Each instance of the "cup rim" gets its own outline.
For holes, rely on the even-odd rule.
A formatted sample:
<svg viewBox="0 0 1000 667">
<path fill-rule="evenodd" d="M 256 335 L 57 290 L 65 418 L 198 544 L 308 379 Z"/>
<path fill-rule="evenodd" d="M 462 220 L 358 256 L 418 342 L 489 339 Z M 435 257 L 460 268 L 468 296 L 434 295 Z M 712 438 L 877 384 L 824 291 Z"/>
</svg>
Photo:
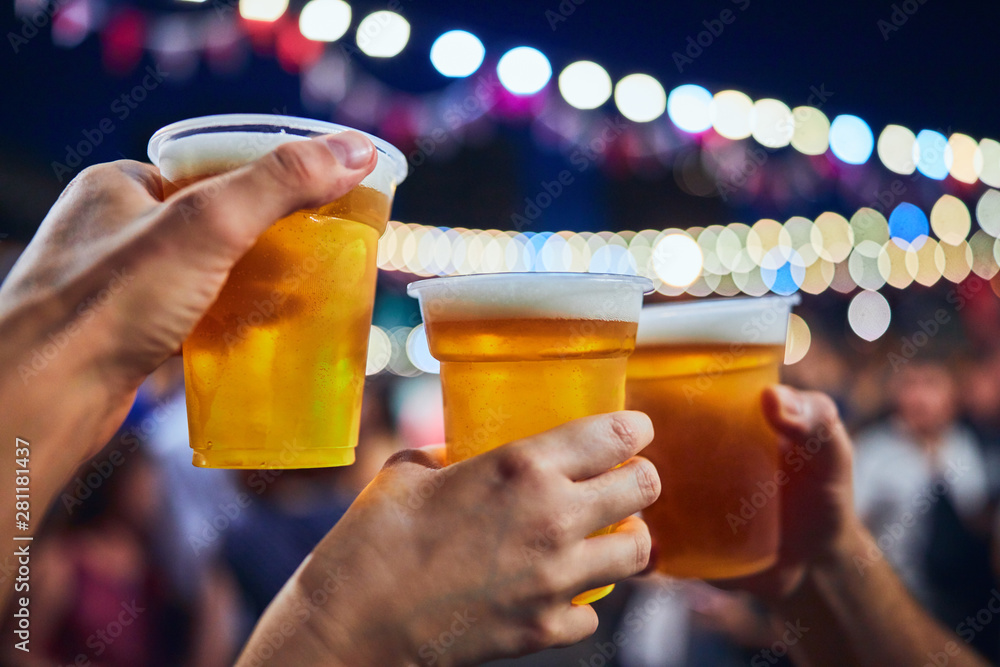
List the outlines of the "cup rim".
<svg viewBox="0 0 1000 667">
<path fill-rule="evenodd" d="M 660 303 L 645 305 L 642 310 L 643 313 L 665 314 L 668 309 L 671 315 L 683 316 L 712 309 L 728 313 L 759 309 L 784 304 L 790 309 L 801 303 L 801 295 L 797 293 L 790 295 L 778 295 L 734 297 L 729 297 L 705 299 L 700 298 L 688 301 Z"/>
<path fill-rule="evenodd" d="M 200 133 L 234 131 L 269 133 L 287 133 L 307 137 L 338 133 L 349 130 L 361 133 L 371 140 L 380 155 L 384 157 L 397 186 L 405 179 L 408 173 L 408 164 L 402 152 L 386 140 L 358 129 L 326 121 L 285 115 L 245 113 L 200 116 L 179 121 L 163 126 L 153 134 L 147 145 L 147 154 L 153 164 L 159 167 L 159 155 L 162 144 L 169 140 Z"/>
<path fill-rule="evenodd" d="M 643 288 L 642 294 L 647 294 L 653 291 L 654 285 L 650 279 L 640 276 L 622 274 L 575 272 L 506 272 L 504 273 L 486 273 L 448 276 L 424 279 L 412 282 L 407 285 L 407 294 L 413 298 L 418 298 L 421 291 L 431 287 L 439 286 L 445 283 L 451 286 L 457 285 L 461 286 L 465 283 L 521 282 L 526 282 L 537 279 L 542 276 L 552 276 L 579 282 L 596 283 L 603 283 L 632 284 Z"/>
</svg>

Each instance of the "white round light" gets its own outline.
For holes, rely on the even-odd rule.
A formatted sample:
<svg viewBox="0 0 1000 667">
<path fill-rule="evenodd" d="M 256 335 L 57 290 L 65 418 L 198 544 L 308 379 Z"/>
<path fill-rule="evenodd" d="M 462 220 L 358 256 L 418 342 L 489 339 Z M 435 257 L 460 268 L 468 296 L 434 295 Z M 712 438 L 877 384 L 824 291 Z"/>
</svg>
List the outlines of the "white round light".
<svg viewBox="0 0 1000 667">
<path fill-rule="evenodd" d="M 436 39 L 431 48 L 430 55 L 430 60 L 437 71 L 444 76 L 456 78 L 467 77 L 476 71 L 482 63 L 485 55 L 485 49 L 482 43 L 475 35 L 463 30 L 452 30 L 444 33 Z"/>
<path fill-rule="evenodd" d="M 560 92 L 568 104 L 579 109 L 594 109 L 605 103 L 610 97 L 612 93 L 612 82 L 610 77 L 603 67 L 593 62 L 587 61 L 579 61 L 571 64 L 562 71 L 558 78 L 558 84 Z"/>
<path fill-rule="evenodd" d="M 877 291 L 865 290 L 858 293 L 851 301 L 848 311 L 848 320 L 851 328 L 858 336 L 867 341 L 874 341 L 883 335 L 888 329 L 891 319 L 891 309 L 886 299 Z"/>
<path fill-rule="evenodd" d="M 288 0 L 240 0 L 239 5 L 239 10 L 242 17 L 247 20 L 265 21 L 269 22 L 274 21 L 281 17 L 288 7 Z"/>
<path fill-rule="evenodd" d="M 522 46 L 511 49 L 500 58 L 497 67 L 497 72 L 500 82 L 508 91 L 516 95 L 532 95 L 542 90 L 549 81 L 552 73 L 551 66 L 547 58 L 538 50 L 531 47 Z"/>
<path fill-rule="evenodd" d="M 370 331 L 366 369 L 366 375 L 373 375 L 378 373 L 385 369 L 389 362 L 392 348 L 389 336 L 382 328 L 372 325 Z"/>
<path fill-rule="evenodd" d="M 697 85 L 686 84 L 672 90 L 667 101 L 667 112 L 671 120 L 677 127 L 686 132 L 693 133 L 703 132 L 711 127 L 712 121 L 710 109 L 713 98 L 707 89 Z"/>
<path fill-rule="evenodd" d="M 357 30 L 357 43 L 360 50 L 370 57 L 392 57 L 401 52 L 408 42 L 410 34 L 410 25 L 407 20 L 395 12 L 384 10 L 372 13 L 363 19 Z"/>
<path fill-rule="evenodd" d="M 299 17 L 299 25 L 302 35 L 311 40 L 317 41 L 330 42 L 336 41 L 345 34 L 351 23 L 352 13 L 350 5 L 342 0 L 310 0 L 303 8 Z"/>
<path fill-rule="evenodd" d="M 701 249 L 697 242 L 685 233 L 667 234 L 657 243 L 653 253 L 653 268 L 659 278 L 668 285 L 675 287 L 685 287 L 693 283 L 701 275 L 703 264 L 703 257 Z"/>
<path fill-rule="evenodd" d="M 627 118 L 635 122 L 647 122 L 655 119 L 662 115 L 666 108 L 667 102 L 666 94 L 661 84 L 654 78 L 645 74 L 630 74 L 619 81 L 615 87 L 614 94 L 615 102 L 620 112 Z"/>
<path fill-rule="evenodd" d="M 406 353 L 411 363 L 418 369 L 426 373 L 440 373 L 440 362 L 432 356 L 429 348 L 424 323 L 413 328 L 406 340 Z"/>
</svg>

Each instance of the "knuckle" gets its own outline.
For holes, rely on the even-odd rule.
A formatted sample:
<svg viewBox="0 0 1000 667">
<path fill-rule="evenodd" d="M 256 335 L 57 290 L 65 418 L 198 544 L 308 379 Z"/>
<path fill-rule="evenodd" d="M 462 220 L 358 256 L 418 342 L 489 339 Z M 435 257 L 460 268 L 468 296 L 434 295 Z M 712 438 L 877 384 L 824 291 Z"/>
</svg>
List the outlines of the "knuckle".
<svg viewBox="0 0 1000 667">
<path fill-rule="evenodd" d="M 661 482 L 657 471 L 652 463 L 645 459 L 638 459 L 634 466 L 635 481 L 639 491 L 640 497 L 643 502 L 644 506 L 647 506 L 659 497 L 661 490 Z"/>
<path fill-rule="evenodd" d="M 533 455 L 522 446 L 506 446 L 497 458 L 497 471 L 501 480 L 505 482 L 518 482 L 537 479 L 544 474 L 543 466 L 538 456 Z"/>
<path fill-rule="evenodd" d="M 623 459 L 628 456 L 633 452 L 638 436 L 637 432 L 631 422 L 625 415 L 619 414 L 614 414 L 610 416 L 609 426 L 609 438 L 612 445 Z"/>
<path fill-rule="evenodd" d="M 321 186 L 321 176 L 323 172 L 320 155 L 309 142 L 294 142 L 283 144 L 270 153 L 264 161 L 270 175 L 281 185 L 288 188 L 311 190 Z"/>
<path fill-rule="evenodd" d="M 557 620 L 552 612 L 539 612 L 527 621 L 523 641 L 525 650 L 533 653 L 560 643 L 562 637 Z"/>
<path fill-rule="evenodd" d="M 647 525 L 643 522 L 639 522 L 633 534 L 635 550 L 635 559 L 634 570 L 636 573 L 644 570 L 647 566 L 649 562 L 652 546 L 652 540 Z"/>
</svg>

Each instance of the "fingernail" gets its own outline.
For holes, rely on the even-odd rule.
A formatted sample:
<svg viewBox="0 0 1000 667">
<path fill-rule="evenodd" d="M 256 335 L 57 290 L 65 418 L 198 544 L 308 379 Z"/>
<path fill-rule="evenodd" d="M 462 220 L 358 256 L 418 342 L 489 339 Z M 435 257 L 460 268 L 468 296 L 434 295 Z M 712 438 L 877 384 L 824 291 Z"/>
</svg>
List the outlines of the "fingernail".
<svg viewBox="0 0 1000 667">
<path fill-rule="evenodd" d="M 774 388 L 778 395 L 780 401 L 782 413 L 789 417 L 794 417 L 802 414 L 802 401 L 798 392 L 791 388 L 783 385 L 779 385 Z"/>
<path fill-rule="evenodd" d="M 375 147 L 368 138 L 357 132 L 346 131 L 333 135 L 327 136 L 325 139 L 330 149 L 341 164 L 350 169 L 358 169 L 368 165 Z"/>
</svg>

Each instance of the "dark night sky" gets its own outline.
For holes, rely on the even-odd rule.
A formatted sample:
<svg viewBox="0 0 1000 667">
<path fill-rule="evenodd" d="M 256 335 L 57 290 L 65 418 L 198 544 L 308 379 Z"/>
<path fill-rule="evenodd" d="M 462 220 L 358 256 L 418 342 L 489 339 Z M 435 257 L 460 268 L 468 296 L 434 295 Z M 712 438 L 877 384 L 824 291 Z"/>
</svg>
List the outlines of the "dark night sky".
<svg viewBox="0 0 1000 667">
<path fill-rule="evenodd" d="M 755 98 L 773 96 L 793 106 L 806 103 L 812 87 L 823 87 L 834 94 L 823 110 L 829 114 L 854 113 L 868 120 L 876 133 L 888 123 L 969 133 L 975 138 L 1000 136 L 997 114 L 1000 60 L 997 56 L 1000 2 L 895 2 L 851 0 L 833 3 L 750 0 L 681 3 L 592 0 L 563 0 L 561 7 L 574 9 L 552 29 L 546 11 L 559 12 L 559 1 L 447 3 L 436 0 L 400 0 L 400 10 L 412 22 L 412 39 L 401 56 L 377 63 L 361 57 L 362 65 L 384 82 L 399 89 L 419 93 L 442 87 L 447 82 L 433 71 L 426 55 L 435 36 L 448 29 L 466 28 L 480 35 L 492 57 L 517 44 L 536 46 L 548 54 L 556 72 L 573 60 L 586 57 L 605 65 L 614 79 L 639 70 L 655 75 L 668 90 L 681 83 L 700 83 L 714 90 L 734 86 Z M 60 188 L 49 164 L 65 155 L 64 146 L 109 115 L 109 107 L 119 94 L 137 83 L 147 59 L 134 74 L 119 79 L 103 73 L 96 36 L 71 51 L 53 48 L 47 27 L 16 54 L 5 44 L 0 76 L 4 93 L 0 131 L 0 226 L 20 236 L 28 231 Z M 240 78 L 220 79 L 202 70 L 189 82 L 156 90 L 130 117 L 121 121 L 89 160 L 144 157 L 145 142 L 155 129 L 176 119 L 210 113 L 282 109 L 302 115 L 297 77 L 282 72 L 272 58 L 255 58 Z M 400 190 L 396 211 L 400 219 L 480 227 L 500 224 L 506 211 L 495 214 L 472 201 L 443 202 L 444 189 L 472 173 L 492 181 L 510 202 L 520 201 L 536 175 L 558 172 L 560 158 L 540 153 L 522 128 L 500 128 L 500 142 L 443 165 Z M 674 195 L 616 217 L 607 212 L 631 201 L 657 198 L 670 187 L 638 182 L 609 183 L 604 174 L 592 174 L 580 195 L 565 199 L 546 226 L 564 228 L 639 227 L 654 206 L 669 206 L 694 218 L 720 216 L 716 204 Z M 726 8 L 737 18 L 680 74 L 672 56 Z M 885 39 L 878 23 L 901 15 L 910 9 L 905 23 Z M 143 0 L 142 7 L 157 11 L 188 9 L 171 0 Z M 356 24 L 368 11 L 385 8 L 385 3 L 352 2 Z M 5 33 L 11 28 L 12 10 L 6 9 Z M 807 207 L 786 214 L 815 212 Z"/>
</svg>

